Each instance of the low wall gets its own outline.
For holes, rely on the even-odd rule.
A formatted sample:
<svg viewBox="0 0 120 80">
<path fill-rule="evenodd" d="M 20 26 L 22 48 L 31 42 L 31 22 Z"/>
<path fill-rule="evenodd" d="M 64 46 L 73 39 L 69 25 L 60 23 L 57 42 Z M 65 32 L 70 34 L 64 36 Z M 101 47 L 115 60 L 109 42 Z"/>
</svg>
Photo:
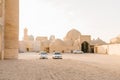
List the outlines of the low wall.
<svg viewBox="0 0 120 80">
<path fill-rule="evenodd" d="M 113 44 L 109 45 L 109 54 L 112 55 L 120 55 L 120 44 Z"/>
<path fill-rule="evenodd" d="M 103 54 L 107 54 L 108 52 L 108 45 L 102 45 L 100 46 L 96 46 L 95 50 L 96 48 L 95 52 L 98 53 Z"/>
<path fill-rule="evenodd" d="M 112 55 L 120 55 L 120 44 L 111 44 L 107 45 L 95 46 L 96 52 L 97 53 L 107 54 Z"/>
</svg>

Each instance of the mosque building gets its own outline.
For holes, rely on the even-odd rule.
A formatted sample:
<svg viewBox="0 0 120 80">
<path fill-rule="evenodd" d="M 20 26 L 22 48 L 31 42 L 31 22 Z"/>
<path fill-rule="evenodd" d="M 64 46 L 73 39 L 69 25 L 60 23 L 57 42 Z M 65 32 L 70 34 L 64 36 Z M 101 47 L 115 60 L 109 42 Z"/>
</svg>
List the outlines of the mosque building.
<svg viewBox="0 0 120 80">
<path fill-rule="evenodd" d="M 79 31 L 75 29 L 71 29 L 66 35 L 63 40 L 55 38 L 54 34 L 53 36 L 52 34 L 48 40 L 48 37 L 44 36 L 37 36 L 35 40 L 34 37 L 32 35 L 28 35 L 28 30 L 26 27 L 24 30 L 24 35 L 23 40 L 19 42 L 19 52 L 34 52 L 45 51 L 50 52 L 59 51 L 64 53 L 64 52 L 68 53 L 66 52 L 72 52 L 74 50 L 81 50 L 86 53 L 90 52 L 94 52 L 94 45 L 95 45 L 99 42 L 102 42 L 102 40 L 100 41 L 100 39 L 96 40 L 92 41 L 94 40 L 91 40 L 91 36 L 89 35 L 82 35 Z M 95 41 L 98 41 L 96 44 Z"/>
</svg>

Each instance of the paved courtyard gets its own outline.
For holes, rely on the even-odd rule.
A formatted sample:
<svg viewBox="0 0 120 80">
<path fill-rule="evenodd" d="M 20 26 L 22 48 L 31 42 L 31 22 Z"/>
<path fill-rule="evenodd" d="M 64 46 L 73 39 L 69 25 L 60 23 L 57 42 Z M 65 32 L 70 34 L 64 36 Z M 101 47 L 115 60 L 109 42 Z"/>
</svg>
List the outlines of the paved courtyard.
<svg viewBox="0 0 120 80">
<path fill-rule="evenodd" d="M 52 59 L 52 54 L 49 54 L 48 59 L 39 59 L 39 54 L 37 53 L 22 53 L 20 54 L 19 55 L 19 59 L 17 60 L 8 60 L 0 61 L 0 80 L 120 80 L 120 56 L 115 56 L 96 54 L 70 54 L 72 53 L 67 54 L 63 54 L 63 59 Z"/>
</svg>

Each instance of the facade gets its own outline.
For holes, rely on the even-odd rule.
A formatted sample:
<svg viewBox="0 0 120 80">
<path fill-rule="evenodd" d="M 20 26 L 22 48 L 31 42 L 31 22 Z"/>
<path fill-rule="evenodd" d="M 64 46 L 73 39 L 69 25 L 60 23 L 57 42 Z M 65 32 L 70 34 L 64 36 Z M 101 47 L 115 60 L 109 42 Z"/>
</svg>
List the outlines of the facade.
<svg viewBox="0 0 120 80">
<path fill-rule="evenodd" d="M 103 45 L 95 46 L 95 49 L 96 53 L 101 54 L 115 55 L 120 55 L 120 44 L 106 44 L 108 45 Z"/>
<path fill-rule="evenodd" d="M 38 52 L 40 48 L 40 44 L 39 41 L 35 40 L 37 41 L 34 40 L 34 36 L 30 35 L 28 35 L 28 29 L 26 27 L 24 30 L 24 36 L 22 41 L 19 41 L 19 51 L 20 53 L 25 52 L 36 52 L 34 51 Z"/>
<path fill-rule="evenodd" d="M 98 53 L 102 54 L 115 55 L 120 55 L 120 35 L 119 35 L 116 37 L 111 39 L 109 44 L 103 45 L 99 45 L 95 46 L 95 52 Z"/>
<path fill-rule="evenodd" d="M 56 39 L 54 35 L 50 36 L 49 40 L 48 38 L 44 36 L 40 36 L 36 37 L 35 41 L 33 38 L 33 36 L 29 36 L 27 33 L 28 31 L 26 27 L 24 30 L 24 36 L 23 41 L 20 41 L 19 46 L 19 51 L 22 52 L 36 52 L 43 51 L 52 52 L 56 51 L 65 52 L 72 52 L 74 50 L 78 49 L 84 51 L 85 53 L 90 52 L 91 48 L 90 49 L 91 37 L 90 35 L 81 35 L 81 34 L 78 30 L 74 29 L 73 29 L 68 32 L 64 38 L 64 40 L 58 39 Z"/>
<path fill-rule="evenodd" d="M 72 52 L 72 51 L 77 49 L 78 51 L 78 49 L 83 51 L 86 52 L 86 53 L 90 51 L 90 47 L 91 37 L 90 35 L 80 35 L 82 34 L 78 31 L 79 30 L 73 29 L 69 31 L 68 32 L 64 38 L 64 40 L 57 39 L 50 44 L 50 51 L 52 52 L 57 50 L 63 52 Z M 58 49 L 55 49 L 56 48 Z"/>
</svg>

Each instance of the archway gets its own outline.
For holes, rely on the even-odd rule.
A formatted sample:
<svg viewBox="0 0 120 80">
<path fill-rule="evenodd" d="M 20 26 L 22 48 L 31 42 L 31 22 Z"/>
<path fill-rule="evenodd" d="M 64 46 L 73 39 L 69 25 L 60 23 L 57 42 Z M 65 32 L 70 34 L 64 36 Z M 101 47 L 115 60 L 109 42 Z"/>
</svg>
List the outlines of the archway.
<svg viewBox="0 0 120 80">
<path fill-rule="evenodd" d="M 26 48 L 27 52 L 29 52 L 29 48 Z"/>
<path fill-rule="evenodd" d="M 86 41 L 84 41 L 81 45 L 81 50 L 85 53 L 89 52 L 89 43 Z"/>
<path fill-rule="evenodd" d="M 90 45 L 90 53 L 94 53 L 94 45 Z"/>
<path fill-rule="evenodd" d="M 45 47 L 44 52 L 45 50 L 48 54 L 50 49 L 49 47 Z"/>
</svg>

